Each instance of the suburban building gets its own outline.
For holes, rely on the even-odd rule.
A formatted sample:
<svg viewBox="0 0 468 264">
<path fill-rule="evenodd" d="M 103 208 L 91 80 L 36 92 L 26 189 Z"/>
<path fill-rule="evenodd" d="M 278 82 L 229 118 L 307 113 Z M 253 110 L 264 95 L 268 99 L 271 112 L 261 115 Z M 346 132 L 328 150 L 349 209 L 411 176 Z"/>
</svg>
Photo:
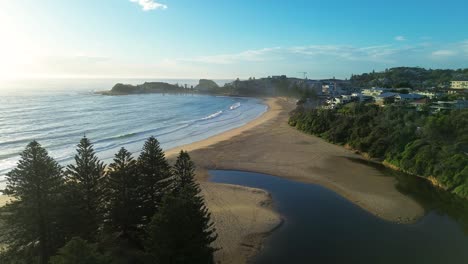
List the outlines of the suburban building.
<svg viewBox="0 0 468 264">
<path fill-rule="evenodd" d="M 430 99 L 433 99 L 438 97 L 442 95 L 441 93 L 433 91 L 416 91 L 415 94 L 418 94 L 422 96 L 426 97 Z"/>
<path fill-rule="evenodd" d="M 429 103 L 429 102 L 428 98 L 421 98 L 423 99 L 416 100 L 409 103 L 410 106 L 415 108 L 419 111 L 423 110 L 423 107 Z"/>
<path fill-rule="evenodd" d="M 323 84 L 322 87 L 322 93 L 325 94 L 329 94 L 333 95 L 334 93 L 335 88 L 334 84 Z"/>
<path fill-rule="evenodd" d="M 447 111 L 452 110 L 456 110 L 468 108 L 468 100 L 456 100 L 452 101 L 439 101 L 435 103 L 431 106 L 431 108 L 433 111 L 434 112 Z"/>
<path fill-rule="evenodd" d="M 376 88 L 375 87 L 368 89 L 364 89 L 362 90 L 362 94 L 368 96 L 376 97 L 390 90 L 391 89 L 385 88 Z"/>
<path fill-rule="evenodd" d="M 395 96 L 395 100 L 396 102 L 411 101 L 415 101 L 424 98 L 424 96 L 423 95 L 415 94 L 399 94 Z"/>
<path fill-rule="evenodd" d="M 281 75 L 277 76 L 273 76 L 270 78 L 277 80 L 283 80 L 287 79 L 287 76 L 285 75 Z"/>
<path fill-rule="evenodd" d="M 364 95 L 363 94 L 359 92 L 354 92 L 356 93 L 352 93 L 351 96 L 352 100 L 355 101 L 361 102 L 372 101 L 373 99 L 373 97 Z"/>
<path fill-rule="evenodd" d="M 425 97 L 424 96 L 417 94 L 412 94 L 414 93 L 408 94 L 403 94 L 392 92 L 385 92 L 381 94 L 375 97 L 374 96 L 375 103 L 379 105 L 383 105 L 387 103 L 388 102 L 393 102 L 397 103 L 410 102 L 416 101 L 421 99 Z"/>
<path fill-rule="evenodd" d="M 454 89 L 468 89 L 468 81 L 452 81 L 451 84 L 451 88 Z"/>
</svg>

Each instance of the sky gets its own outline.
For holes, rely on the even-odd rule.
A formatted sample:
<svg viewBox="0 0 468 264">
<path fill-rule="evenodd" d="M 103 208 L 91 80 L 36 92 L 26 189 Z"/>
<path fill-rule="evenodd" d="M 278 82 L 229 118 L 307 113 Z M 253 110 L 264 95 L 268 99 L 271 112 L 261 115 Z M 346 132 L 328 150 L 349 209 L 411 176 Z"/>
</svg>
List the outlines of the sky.
<svg viewBox="0 0 468 264">
<path fill-rule="evenodd" d="M 433 0 L 425 1 L 391 0 L 329 0 L 325 1 L 311 0 L 196 0 L 0 0 L 0 79 L 31 78 L 196 78 L 226 79 L 270 76 L 283 74 L 300 77 L 306 72 L 309 78 L 348 78 L 354 74 L 400 66 L 416 66 L 428 68 L 468 68 L 468 0 Z"/>
</svg>

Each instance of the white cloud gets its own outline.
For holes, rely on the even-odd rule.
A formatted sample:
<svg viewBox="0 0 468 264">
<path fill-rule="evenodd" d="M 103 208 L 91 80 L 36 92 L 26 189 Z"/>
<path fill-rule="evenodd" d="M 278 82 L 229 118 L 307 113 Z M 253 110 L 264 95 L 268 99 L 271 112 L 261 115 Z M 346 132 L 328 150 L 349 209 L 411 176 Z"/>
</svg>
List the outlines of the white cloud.
<svg viewBox="0 0 468 264">
<path fill-rule="evenodd" d="M 291 53 L 296 54 L 307 56 L 325 56 L 329 57 L 340 58 L 344 60 L 355 61 L 379 61 L 383 62 L 388 60 L 388 57 L 394 54 L 405 50 L 405 48 L 393 48 L 389 45 L 374 46 L 362 47 L 357 47 L 346 45 L 312 45 L 310 46 L 302 46 L 290 48 L 287 51 Z"/>
<path fill-rule="evenodd" d="M 233 64 L 244 62 L 257 62 L 278 61 L 291 59 L 318 59 L 322 60 L 331 58 L 336 60 L 347 61 L 361 61 L 384 62 L 392 62 L 392 55 L 405 52 L 414 49 L 413 47 L 394 47 L 388 45 L 361 47 L 357 47 L 346 45 L 311 45 L 307 46 L 300 46 L 281 48 L 283 47 L 277 47 L 243 51 L 238 53 L 203 56 L 191 58 L 176 59 L 180 62 L 191 62 L 209 64 L 220 64 L 224 65 Z"/>
<path fill-rule="evenodd" d="M 406 41 L 407 40 L 405 36 L 397 36 L 396 35 L 395 40 L 400 41 Z"/>
<path fill-rule="evenodd" d="M 141 6 L 144 11 L 148 11 L 152 10 L 161 9 L 163 10 L 168 8 L 168 6 L 167 5 L 156 2 L 153 0 L 129 0 L 132 2 L 137 3 Z"/>
<path fill-rule="evenodd" d="M 279 47 L 275 47 L 273 48 L 267 48 L 255 50 L 249 50 L 238 53 L 203 56 L 192 58 L 178 59 L 178 61 L 195 62 L 211 64 L 232 64 L 238 62 L 260 62 L 268 60 L 274 60 L 274 53 L 283 50 Z"/>
<path fill-rule="evenodd" d="M 453 56 L 457 54 L 458 53 L 452 50 L 438 50 L 433 52 L 432 51 L 432 55 L 438 57 L 446 57 Z"/>
<path fill-rule="evenodd" d="M 465 68 L 468 55 L 468 40 L 449 43 L 427 45 L 423 43 L 416 43 L 409 45 L 405 43 L 393 43 L 370 46 L 346 45 L 339 44 L 321 45 L 309 45 L 282 47 L 269 47 L 229 53 L 214 53 L 182 58 L 172 57 L 148 57 L 144 59 L 124 59 L 100 52 L 87 51 L 72 51 L 66 54 L 44 57 L 27 58 L 27 64 L 13 64 L 13 70 L 26 76 L 98 76 L 123 78 L 122 76 L 137 78 L 143 77 L 192 78 L 208 77 L 225 78 L 274 75 L 279 74 L 296 74 L 300 71 L 307 71 L 311 73 L 310 77 L 321 78 L 328 78 L 332 74 L 338 77 L 347 77 L 352 73 L 365 72 L 399 66 L 419 66 L 433 68 Z M 12 64 L 0 62 L 0 66 L 5 65 L 0 72 L 0 80 L 3 75 L 10 76 Z M 134 56 L 141 55 L 139 51 L 135 51 Z"/>
</svg>

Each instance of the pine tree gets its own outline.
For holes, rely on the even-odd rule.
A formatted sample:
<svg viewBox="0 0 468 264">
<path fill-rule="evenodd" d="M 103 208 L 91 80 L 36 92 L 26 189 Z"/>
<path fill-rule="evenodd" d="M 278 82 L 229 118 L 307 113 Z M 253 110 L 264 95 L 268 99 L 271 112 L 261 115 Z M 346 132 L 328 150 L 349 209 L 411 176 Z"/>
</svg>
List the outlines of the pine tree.
<svg viewBox="0 0 468 264">
<path fill-rule="evenodd" d="M 94 241 L 100 224 L 101 224 L 103 211 L 102 207 L 104 190 L 103 182 L 105 174 L 105 166 L 96 156 L 92 145 L 88 138 L 83 137 L 77 147 L 77 153 L 74 158 L 76 163 L 67 167 L 66 173 L 67 181 L 69 186 L 70 202 L 73 206 L 70 206 L 75 213 L 75 222 L 79 223 L 77 235 L 91 241 Z M 71 198 L 76 197 L 77 199 Z"/>
<path fill-rule="evenodd" d="M 210 245 L 218 238 L 210 218 L 210 214 L 200 193 L 200 189 L 194 178 L 194 165 L 187 152 L 182 151 L 178 157 L 174 169 L 174 191 L 165 197 L 161 206 L 158 211 L 154 216 L 148 228 L 148 239 L 146 245 L 146 249 L 154 258 L 156 263 L 213 263 L 213 253 L 217 250 Z"/>
<path fill-rule="evenodd" d="M 145 143 L 142 151 L 138 159 L 138 170 L 140 182 L 139 185 L 139 191 L 142 201 L 142 217 L 143 223 L 148 223 L 156 212 L 156 211 L 162 200 L 162 198 L 168 187 L 171 174 L 170 167 L 168 163 L 157 139 L 151 136 Z"/>
<path fill-rule="evenodd" d="M 110 259 L 105 256 L 98 251 L 96 245 L 90 244 L 86 241 L 78 237 L 76 237 L 71 240 L 63 247 L 58 250 L 58 255 L 52 257 L 49 264 L 109 264 L 111 263 Z"/>
<path fill-rule="evenodd" d="M 140 213 L 139 210 L 140 200 L 137 189 L 138 185 L 137 170 L 136 162 L 125 148 L 121 148 L 119 152 L 115 155 L 114 162 L 109 165 L 109 169 L 107 177 L 106 193 L 108 205 L 107 212 L 107 219 L 112 231 L 119 233 L 124 238 L 134 239 L 141 220 L 139 218 Z"/>
<path fill-rule="evenodd" d="M 177 194 L 181 193 L 181 189 L 185 187 L 190 186 L 189 190 L 193 192 L 192 195 L 195 196 L 200 192 L 198 184 L 194 181 L 195 171 L 195 166 L 188 153 L 184 151 L 181 151 L 178 156 L 176 162 L 173 167 L 172 171 L 173 175 L 173 181 L 172 185 L 173 192 Z"/>
<path fill-rule="evenodd" d="M 37 263 L 46 264 L 57 249 L 63 245 L 65 237 L 61 231 L 58 208 L 59 203 L 63 189 L 64 181 L 61 168 L 56 161 L 52 159 L 44 148 L 37 142 L 33 140 L 21 154 L 21 158 L 16 168 L 7 174 L 7 186 L 4 194 L 14 197 L 14 201 L 9 204 L 5 207 L 5 218 L 7 229 L 2 231 L 0 235 L 9 246 L 10 260 L 14 263 Z"/>
</svg>

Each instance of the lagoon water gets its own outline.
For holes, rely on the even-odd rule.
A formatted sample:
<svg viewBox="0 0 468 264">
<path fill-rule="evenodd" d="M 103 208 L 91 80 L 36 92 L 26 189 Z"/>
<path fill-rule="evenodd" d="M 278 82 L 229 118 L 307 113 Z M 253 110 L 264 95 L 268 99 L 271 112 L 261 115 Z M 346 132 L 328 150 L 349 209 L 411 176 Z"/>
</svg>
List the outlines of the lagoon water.
<svg viewBox="0 0 468 264">
<path fill-rule="evenodd" d="M 28 90 L 23 88 L 0 89 L 0 189 L 4 188 L 4 175 L 16 165 L 20 153 L 30 141 L 36 140 L 46 148 L 51 156 L 64 165 L 72 161 L 76 145 L 84 134 L 94 143 L 98 156 L 106 162 L 110 161 L 119 148 L 124 147 L 137 155 L 146 139 L 153 135 L 160 141 L 163 148 L 167 149 L 201 140 L 247 123 L 264 113 L 267 108 L 259 99 L 222 97 L 199 95 L 170 95 L 154 94 L 119 96 L 106 96 L 95 94 L 95 90 L 109 90 L 112 86 L 112 80 L 106 83 L 81 81 L 81 83 L 51 83 L 43 82 L 41 87 Z"/>
<path fill-rule="evenodd" d="M 252 262 L 257 264 L 288 263 L 345 263 L 368 264 L 420 263 L 429 264 L 468 263 L 468 215 L 465 201 L 455 201 L 455 197 L 450 198 L 448 193 L 440 192 L 422 182 L 413 182 L 419 180 L 413 177 L 399 180 L 398 188 L 423 204 L 427 211 L 426 215 L 415 224 L 398 224 L 379 219 L 335 193 L 318 185 L 301 183 L 263 174 L 234 171 L 211 171 L 211 181 L 264 189 L 271 193 L 275 208 L 285 220 L 283 225 L 269 236 L 265 243 L 265 247 Z"/>
</svg>

